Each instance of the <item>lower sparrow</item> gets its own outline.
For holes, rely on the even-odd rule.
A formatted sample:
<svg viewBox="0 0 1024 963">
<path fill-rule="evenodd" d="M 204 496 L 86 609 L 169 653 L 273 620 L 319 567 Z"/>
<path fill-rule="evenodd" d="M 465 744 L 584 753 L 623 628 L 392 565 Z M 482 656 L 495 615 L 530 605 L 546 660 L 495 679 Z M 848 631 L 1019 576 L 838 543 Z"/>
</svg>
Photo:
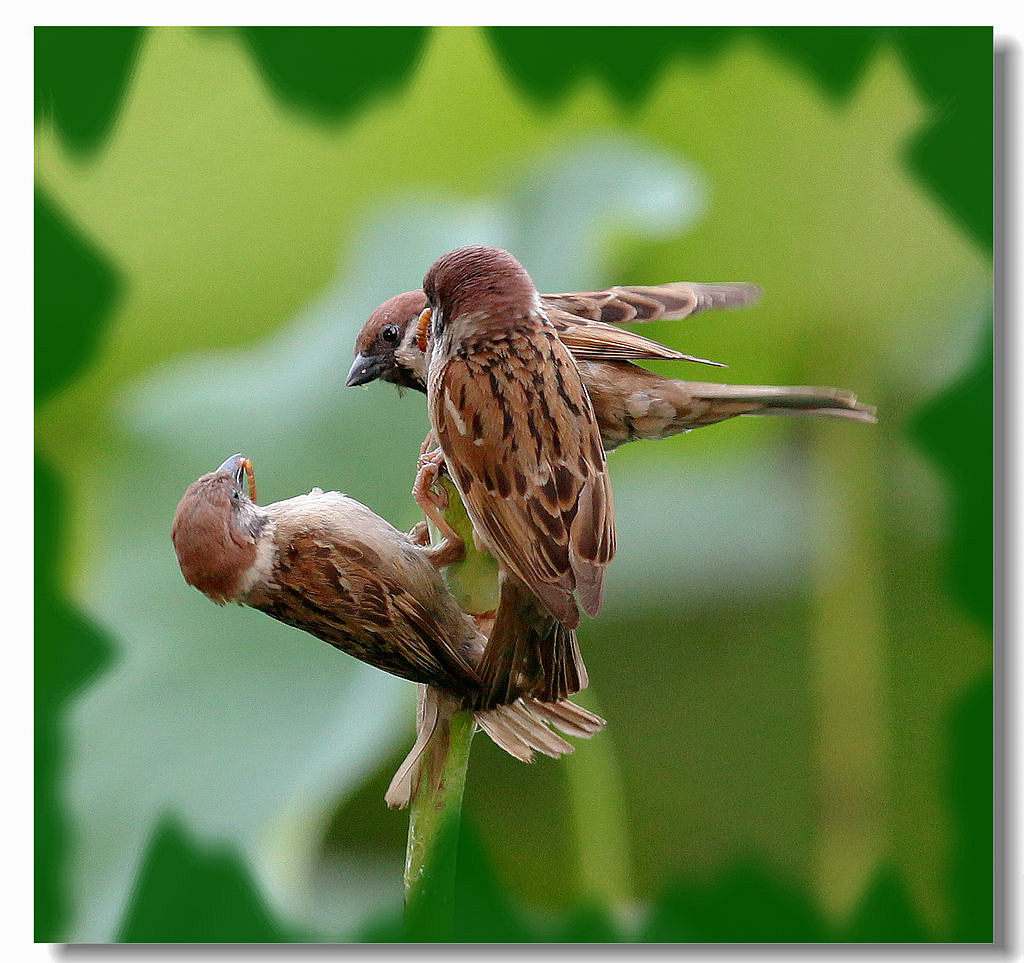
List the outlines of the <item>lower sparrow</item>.
<svg viewBox="0 0 1024 963">
<path fill-rule="evenodd" d="M 343 494 L 314 489 L 308 494 L 263 506 L 256 504 L 251 462 L 237 454 L 189 486 L 176 510 L 171 536 L 185 580 L 219 604 L 231 602 L 248 605 L 312 635 L 373 666 L 421 684 L 418 738 L 412 751 L 397 773 L 385 798 L 390 806 L 405 805 L 419 776 L 421 759 L 428 746 L 442 749 L 451 712 L 479 704 L 484 690 L 480 671 L 486 640 L 472 619 L 462 613 L 448 591 L 436 566 L 454 558 L 449 547 L 439 552 L 417 543 L 360 503 Z M 502 749 L 528 762 L 536 751 L 555 757 L 571 751 L 573 747 L 548 727 L 576 736 L 591 736 L 605 724 L 602 719 L 566 700 L 543 700 L 527 697 L 474 713 L 477 722 Z M 251 489 L 244 490 L 247 471 Z"/>
</svg>

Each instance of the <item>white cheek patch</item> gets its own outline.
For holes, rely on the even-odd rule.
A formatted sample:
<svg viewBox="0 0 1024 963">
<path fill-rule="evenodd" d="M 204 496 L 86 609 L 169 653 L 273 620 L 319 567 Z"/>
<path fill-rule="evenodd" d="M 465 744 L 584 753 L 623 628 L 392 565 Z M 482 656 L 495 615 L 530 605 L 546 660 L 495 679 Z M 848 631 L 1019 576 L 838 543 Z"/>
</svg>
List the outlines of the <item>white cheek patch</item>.
<svg viewBox="0 0 1024 963">
<path fill-rule="evenodd" d="M 412 372 L 416 377 L 425 383 L 427 376 L 427 372 L 431 350 L 431 345 L 429 341 L 425 352 L 420 352 L 414 340 L 403 343 L 395 352 L 395 356 L 401 367 Z"/>
<path fill-rule="evenodd" d="M 256 585 L 269 580 L 275 568 L 277 553 L 276 542 L 274 538 L 274 524 L 272 520 L 268 520 L 263 532 L 256 544 L 256 558 L 252 566 L 242 576 L 240 580 L 237 594 L 243 597 Z"/>
</svg>

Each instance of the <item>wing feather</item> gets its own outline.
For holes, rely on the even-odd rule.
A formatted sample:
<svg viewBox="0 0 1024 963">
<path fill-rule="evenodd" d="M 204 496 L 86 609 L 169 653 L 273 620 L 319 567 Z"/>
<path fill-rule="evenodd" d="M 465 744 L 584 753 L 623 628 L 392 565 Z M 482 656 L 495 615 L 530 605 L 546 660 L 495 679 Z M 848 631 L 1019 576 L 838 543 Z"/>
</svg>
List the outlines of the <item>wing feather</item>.
<svg viewBox="0 0 1024 963">
<path fill-rule="evenodd" d="M 479 676 L 458 646 L 470 631 L 453 600 L 447 600 L 442 585 L 434 583 L 429 561 L 422 559 L 423 570 L 415 580 L 404 577 L 390 553 L 384 555 L 353 532 L 340 533 L 325 525 L 288 533 L 287 541 L 280 545 L 275 579 L 279 589 L 264 600 L 254 600 L 254 606 L 285 623 L 301 629 L 374 666 L 409 680 L 458 689 L 479 684 Z M 418 585 L 418 595 L 413 594 L 406 583 Z"/>
<path fill-rule="evenodd" d="M 581 318 L 615 324 L 643 322 L 658 320 L 680 320 L 708 309 L 737 307 L 757 303 L 763 292 L 758 285 L 743 283 L 724 283 L 720 284 L 676 282 L 651 286 L 620 286 L 598 291 L 543 295 L 542 300 L 546 309 L 556 308 Z"/>
<path fill-rule="evenodd" d="M 432 386 L 430 405 L 438 439 L 473 524 L 494 554 L 532 589 L 556 618 L 572 629 L 580 617 L 572 594 L 575 587 L 585 588 L 584 608 L 593 614 L 599 606 L 604 569 L 614 552 L 614 519 L 605 459 L 595 416 L 572 356 L 549 325 L 536 332 L 514 331 L 463 356 L 450 357 Z"/>
<path fill-rule="evenodd" d="M 619 360 L 683 360 L 719 367 L 726 366 L 721 363 L 686 354 L 667 347 L 649 338 L 599 320 L 591 320 L 550 308 L 548 314 L 560 339 L 577 359 L 606 361 Z"/>
</svg>

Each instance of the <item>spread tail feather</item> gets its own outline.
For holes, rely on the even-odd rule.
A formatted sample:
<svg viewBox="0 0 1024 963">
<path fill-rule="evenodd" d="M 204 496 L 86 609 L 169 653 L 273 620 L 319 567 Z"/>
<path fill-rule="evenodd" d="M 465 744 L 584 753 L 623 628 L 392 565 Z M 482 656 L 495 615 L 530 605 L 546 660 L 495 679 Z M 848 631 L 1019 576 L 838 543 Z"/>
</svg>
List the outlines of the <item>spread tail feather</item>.
<svg viewBox="0 0 1024 963">
<path fill-rule="evenodd" d="M 555 758 L 571 753 L 574 747 L 558 733 L 589 739 L 604 727 L 605 719 L 565 699 L 549 703 L 527 696 L 511 704 L 474 712 L 475 722 L 500 748 L 523 762 L 532 762 L 536 752 Z M 426 773 L 435 780 L 434 789 L 438 787 L 443 764 L 449 749 L 451 717 L 461 706 L 456 698 L 433 687 L 419 685 L 416 742 L 394 776 L 384 798 L 389 808 L 405 808 Z"/>
<path fill-rule="evenodd" d="M 524 762 L 531 762 L 535 751 L 554 758 L 571 753 L 574 747 L 553 730 L 582 738 L 590 738 L 605 726 L 605 720 L 568 700 L 547 703 L 527 696 L 511 705 L 503 705 L 491 710 L 482 710 L 475 713 L 476 722 L 500 748 Z"/>
<path fill-rule="evenodd" d="M 503 573 L 501 579 L 501 596 L 493 628 L 479 668 L 484 687 L 473 708 L 486 709 L 515 702 L 520 696 L 532 696 L 546 703 L 556 702 L 588 686 L 588 677 L 574 632 L 549 614 L 527 586 L 514 576 Z"/>
<path fill-rule="evenodd" d="M 602 729 L 606 724 L 603 718 L 566 699 L 548 703 L 529 698 L 522 701 L 533 714 L 539 717 L 546 723 L 558 729 L 565 734 L 583 738 L 590 738 Z"/>
</svg>

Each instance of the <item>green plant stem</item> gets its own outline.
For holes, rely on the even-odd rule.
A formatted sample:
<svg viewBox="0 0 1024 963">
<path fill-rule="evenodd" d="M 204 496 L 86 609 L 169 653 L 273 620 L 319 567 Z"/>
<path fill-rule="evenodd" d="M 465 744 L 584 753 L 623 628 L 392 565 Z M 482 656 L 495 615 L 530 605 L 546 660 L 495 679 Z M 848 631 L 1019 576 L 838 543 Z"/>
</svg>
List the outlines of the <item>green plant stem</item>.
<svg viewBox="0 0 1024 963">
<path fill-rule="evenodd" d="M 453 934 L 456 858 L 461 807 L 475 722 L 471 713 L 457 710 L 450 718 L 441 717 L 433 740 L 437 746 L 447 748 L 442 757 L 425 749 L 423 771 L 410 803 L 410 819 L 404 876 L 406 933 L 408 938 L 424 941 L 449 941 Z M 489 555 L 478 551 L 473 543 L 471 523 L 457 491 L 446 477 L 438 481 L 448 494 L 448 506 L 444 513 L 446 521 L 463 538 L 466 558 L 446 569 L 445 578 L 459 605 L 469 614 L 477 615 L 492 611 L 498 604 L 498 570 L 496 561 Z M 431 528 L 436 542 L 438 533 Z"/>
<path fill-rule="evenodd" d="M 456 859 L 462 800 L 475 724 L 471 713 L 459 710 L 450 720 L 448 751 L 441 764 L 440 778 L 436 784 L 430 773 L 424 773 L 410 805 L 410 818 L 404 878 L 406 927 L 408 937 L 420 940 L 450 940 L 453 931 Z"/>
<path fill-rule="evenodd" d="M 499 597 L 498 575 L 499 571 L 497 560 L 489 553 L 478 551 L 474 543 L 472 523 L 455 486 L 447 477 L 442 475 L 437 484 L 447 493 L 448 506 L 443 513 L 446 521 L 464 542 L 465 554 L 462 560 L 451 565 L 443 573 L 449 589 L 462 610 L 471 615 L 482 615 L 493 612 L 497 608 Z M 436 530 L 431 527 L 432 532 L 437 539 Z"/>
</svg>

